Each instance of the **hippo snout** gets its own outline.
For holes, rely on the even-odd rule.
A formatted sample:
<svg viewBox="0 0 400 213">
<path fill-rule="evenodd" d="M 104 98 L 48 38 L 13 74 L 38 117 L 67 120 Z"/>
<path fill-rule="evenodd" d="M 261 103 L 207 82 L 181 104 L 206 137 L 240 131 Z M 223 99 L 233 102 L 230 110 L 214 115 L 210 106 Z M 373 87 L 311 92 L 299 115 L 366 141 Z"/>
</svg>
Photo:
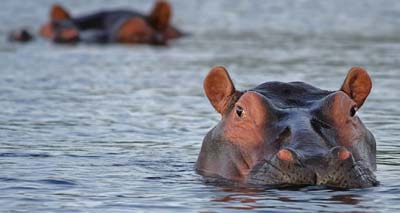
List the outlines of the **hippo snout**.
<svg viewBox="0 0 400 213">
<path fill-rule="evenodd" d="M 333 148 L 326 153 L 326 156 L 313 156 L 305 158 L 301 153 L 291 149 L 281 149 L 271 160 L 265 159 L 257 164 L 250 172 L 247 179 L 247 183 L 258 185 L 280 185 L 285 186 L 292 185 L 320 185 L 338 188 L 361 188 L 375 186 L 379 184 L 374 174 L 363 161 L 356 161 L 350 151 L 343 147 L 337 147 Z"/>
</svg>

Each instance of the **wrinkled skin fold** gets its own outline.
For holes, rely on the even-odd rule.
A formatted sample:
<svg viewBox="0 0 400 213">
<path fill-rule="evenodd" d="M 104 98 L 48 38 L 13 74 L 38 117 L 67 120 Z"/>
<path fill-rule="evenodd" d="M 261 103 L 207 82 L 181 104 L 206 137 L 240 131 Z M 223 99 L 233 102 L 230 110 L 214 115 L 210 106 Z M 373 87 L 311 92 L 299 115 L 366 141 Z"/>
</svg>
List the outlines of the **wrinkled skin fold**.
<svg viewBox="0 0 400 213">
<path fill-rule="evenodd" d="M 361 188 L 375 186 L 379 184 L 373 172 L 376 170 L 376 143 L 373 135 L 364 125 L 357 115 L 357 111 L 362 107 L 372 87 L 372 82 L 368 74 L 363 68 L 355 67 L 350 70 L 341 87 L 338 91 L 332 91 L 322 90 L 302 82 L 285 83 L 281 82 L 267 82 L 246 91 L 237 91 L 226 69 L 222 67 L 215 67 L 209 73 L 204 82 L 204 90 L 214 109 L 221 114 L 221 121 L 205 136 L 196 165 L 197 172 L 206 176 L 219 177 L 251 185 L 289 186 L 318 185 L 337 188 Z"/>
</svg>

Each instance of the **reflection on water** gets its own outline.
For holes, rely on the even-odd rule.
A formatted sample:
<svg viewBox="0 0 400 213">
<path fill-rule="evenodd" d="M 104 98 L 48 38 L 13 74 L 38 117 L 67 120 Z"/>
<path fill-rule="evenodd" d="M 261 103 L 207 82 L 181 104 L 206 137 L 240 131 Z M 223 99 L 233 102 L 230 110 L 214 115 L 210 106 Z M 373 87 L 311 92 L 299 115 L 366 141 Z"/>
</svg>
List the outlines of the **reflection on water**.
<svg viewBox="0 0 400 213">
<path fill-rule="evenodd" d="M 314 205 L 321 207 L 326 211 L 330 209 L 336 212 L 340 208 L 348 208 L 350 209 L 356 207 L 359 211 L 363 209 L 367 210 L 369 207 L 361 204 L 362 196 L 355 191 L 337 191 L 323 187 L 319 187 L 312 186 L 300 188 L 275 189 L 271 188 L 260 188 L 238 187 L 227 186 L 227 184 L 213 184 L 214 186 L 218 186 L 217 192 L 223 192 L 223 194 L 212 199 L 213 202 L 220 203 L 219 207 L 229 209 L 246 210 L 269 209 L 273 209 L 284 212 L 288 210 L 310 210 L 314 208 L 318 210 Z"/>
<path fill-rule="evenodd" d="M 231 194 L 219 199 L 213 201 L 220 202 L 225 202 L 230 204 L 224 204 L 223 208 L 244 210 L 267 209 L 281 209 L 283 212 L 285 209 L 298 210 L 302 210 L 307 209 L 298 205 L 296 208 L 296 204 L 300 204 L 304 202 L 309 202 L 311 200 L 303 199 L 293 199 L 289 197 L 284 196 L 272 197 L 268 195 L 262 193 L 254 194 L 250 194 L 245 193 L 241 194 Z M 354 194 L 348 194 L 344 195 L 334 195 L 326 199 L 319 200 L 316 198 L 311 202 L 320 203 L 322 207 L 328 208 L 330 205 L 333 211 L 340 205 L 355 205 L 359 204 L 359 200 L 357 200 L 358 195 Z M 361 209 L 365 207 L 359 206 L 357 208 Z M 278 205 L 273 203 L 282 203 Z"/>
<path fill-rule="evenodd" d="M 71 212 L 229 212 L 242 210 L 282 212 L 320 211 L 333 212 L 396 212 L 400 210 L 400 163 L 400 111 L 399 107 L 400 51 L 400 5 L 395 0 L 350 2 L 346 1 L 235 1 L 177 1 L 172 1 L 175 9 L 174 22 L 191 33 L 190 37 L 177 41 L 168 48 L 156 48 L 144 46 L 99 46 L 93 45 L 57 46 L 40 39 L 27 45 L 11 44 L 0 39 L 0 188 L 2 192 L 0 196 L 1 212 L 17 211 L 42 212 L 66 211 Z M 376 174 L 382 185 L 373 188 L 341 191 L 312 187 L 293 189 L 256 189 L 235 185 L 211 184 L 195 173 L 193 169 L 203 136 L 219 119 L 202 92 L 202 79 L 213 65 L 226 65 L 239 89 L 247 89 L 265 81 L 305 81 L 324 89 L 338 90 L 350 66 L 364 66 L 373 77 L 373 90 L 359 114 L 375 135 L 378 143 L 378 170 Z M 44 20 L 52 0 L 18 2 L 20 1 L 3 0 L 0 15 L 0 36 L 4 38 L 8 30 L 24 26 L 36 29 Z M 87 1 L 66 1 L 60 1 L 75 14 L 97 8 L 126 6 L 149 10 L 153 2 L 147 0 Z"/>
</svg>

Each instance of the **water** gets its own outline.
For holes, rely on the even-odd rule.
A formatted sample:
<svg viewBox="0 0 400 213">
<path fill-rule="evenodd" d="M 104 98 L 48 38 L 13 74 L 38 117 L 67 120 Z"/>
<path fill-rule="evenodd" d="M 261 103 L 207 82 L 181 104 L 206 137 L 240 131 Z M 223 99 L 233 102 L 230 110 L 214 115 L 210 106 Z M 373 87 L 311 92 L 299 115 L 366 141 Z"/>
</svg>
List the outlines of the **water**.
<svg viewBox="0 0 400 213">
<path fill-rule="evenodd" d="M 144 46 L 94 45 L 59 46 L 40 39 L 27 45 L 11 44 L 2 39 L 0 45 L 0 205 L 0 212 L 227 212 L 253 210 L 273 212 L 334 211 L 375 212 L 395 212 L 400 210 L 400 110 L 398 106 L 400 86 L 400 4 L 397 0 L 374 1 L 252 1 L 181 1 L 172 1 L 175 10 L 174 23 L 193 35 L 175 42 L 168 48 L 156 48 Z M 374 188 L 340 191 L 310 187 L 298 189 L 250 189 L 208 182 L 194 172 L 193 168 L 203 137 L 209 129 L 218 122 L 219 117 L 203 94 L 202 80 L 213 65 L 226 65 L 238 89 L 247 89 L 268 80 L 288 81 L 301 80 L 322 88 L 334 90 L 339 88 L 348 70 L 353 66 L 364 66 L 373 78 L 373 90 L 359 114 L 375 135 L 378 143 L 378 170 L 376 174 L 382 185 Z M 23 1 L 2 0 L 0 15 L 0 37 L 4 38 L 9 30 L 25 26 L 35 29 L 46 20 L 51 1 Z M 120 0 L 111 2 L 104 0 L 71 1 L 63 0 L 63 4 L 77 14 L 97 8 L 112 8 L 127 6 L 145 11 L 150 9 L 152 2 L 145 0 L 132 1 Z"/>
</svg>

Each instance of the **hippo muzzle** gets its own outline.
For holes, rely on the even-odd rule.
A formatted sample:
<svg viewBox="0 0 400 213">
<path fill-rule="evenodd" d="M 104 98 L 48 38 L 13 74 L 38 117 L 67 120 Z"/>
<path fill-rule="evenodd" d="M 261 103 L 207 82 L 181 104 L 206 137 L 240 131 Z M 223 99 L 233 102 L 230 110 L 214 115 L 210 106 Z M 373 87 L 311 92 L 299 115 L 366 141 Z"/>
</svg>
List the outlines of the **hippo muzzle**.
<svg viewBox="0 0 400 213">
<path fill-rule="evenodd" d="M 208 176 L 216 176 L 253 185 L 284 186 L 319 185 L 337 188 L 359 188 L 376 186 L 378 182 L 373 172 L 376 168 L 376 145 L 374 137 L 357 116 L 357 112 L 363 104 L 371 89 L 372 84 L 369 76 L 366 71 L 361 68 L 354 68 L 350 70 L 340 90 L 336 91 L 328 91 L 319 89 L 302 82 L 283 83 L 279 82 L 267 82 L 247 91 L 237 91 L 234 86 L 226 70 L 221 67 L 215 67 L 207 76 L 204 83 L 205 92 L 214 108 L 221 114 L 221 121 L 205 136 L 196 166 L 197 171 Z"/>
<path fill-rule="evenodd" d="M 247 183 L 258 185 L 282 186 L 305 185 L 319 185 L 338 188 L 361 188 L 379 185 L 373 172 L 365 162 L 356 160 L 344 147 L 334 147 L 325 158 L 321 158 L 317 157 L 312 159 L 306 160 L 302 159 L 299 155 L 292 151 L 288 151 L 288 149 L 284 149 L 271 159 L 264 159 L 264 161 L 260 161 L 250 172 L 246 179 Z M 292 153 L 288 155 L 286 152 Z"/>
</svg>

